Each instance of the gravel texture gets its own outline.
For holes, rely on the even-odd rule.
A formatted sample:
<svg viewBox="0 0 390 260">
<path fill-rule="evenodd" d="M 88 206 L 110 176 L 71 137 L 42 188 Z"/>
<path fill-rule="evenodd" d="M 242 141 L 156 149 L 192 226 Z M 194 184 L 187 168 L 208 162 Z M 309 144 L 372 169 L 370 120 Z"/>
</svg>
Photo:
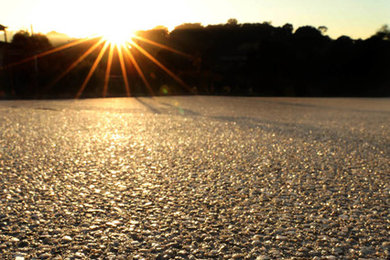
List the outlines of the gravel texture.
<svg viewBox="0 0 390 260">
<path fill-rule="evenodd" d="M 224 259 L 388 259 L 390 255 L 390 99 L 313 99 L 200 97 L 187 97 L 99 99 L 69 101 L 0 101 L 0 259 L 207 259 L 211 258 Z"/>
</svg>

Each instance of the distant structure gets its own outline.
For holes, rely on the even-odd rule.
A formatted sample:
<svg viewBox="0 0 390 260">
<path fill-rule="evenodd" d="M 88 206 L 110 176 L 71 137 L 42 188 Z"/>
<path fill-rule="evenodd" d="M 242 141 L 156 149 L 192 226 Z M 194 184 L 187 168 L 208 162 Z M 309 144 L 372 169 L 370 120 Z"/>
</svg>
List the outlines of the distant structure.
<svg viewBox="0 0 390 260">
<path fill-rule="evenodd" d="M 7 44 L 7 36 L 6 29 L 7 27 L 0 24 L 0 31 L 3 31 L 4 33 L 4 40 Z"/>
</svg>

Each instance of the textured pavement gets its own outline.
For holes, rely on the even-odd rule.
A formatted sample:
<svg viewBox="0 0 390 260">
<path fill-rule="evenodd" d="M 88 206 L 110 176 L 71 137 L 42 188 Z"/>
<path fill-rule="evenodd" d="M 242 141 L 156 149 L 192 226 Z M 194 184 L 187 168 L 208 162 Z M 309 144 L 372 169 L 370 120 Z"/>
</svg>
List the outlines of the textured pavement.
<svg viewBox="0 0 390 260">
<path fill-rule="evenodd" d="M 390 257 L 390 99 L 317 99 L 269 98 L 206 97 L 188 97 L 133 98 L 37 101 L 0 101 L 0 259 L 97 259 L 207 259 L 211 258 L 240 259 L 278 259 L 282 258 L 311 259 L 349 259 L 364 258 L 385 259 Z"/>
</svg>

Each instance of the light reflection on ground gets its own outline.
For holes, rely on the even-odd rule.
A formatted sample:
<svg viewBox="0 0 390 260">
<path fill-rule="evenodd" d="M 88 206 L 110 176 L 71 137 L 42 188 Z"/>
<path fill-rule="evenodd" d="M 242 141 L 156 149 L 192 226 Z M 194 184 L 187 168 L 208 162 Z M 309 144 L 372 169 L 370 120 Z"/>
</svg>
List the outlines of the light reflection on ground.
<svg viewBox="0 0 390 260">
<path fill-rule="evenodd" d="M 5 258 L 12 258 L 16 255 L 39 258 L 70 257 L 96 258 L 102 256 L 152 258 L 162 257 L 205 258 L 216 257 L 235 258 L 266 256 L 272 258 L 304 257 L 387 258 L 386 250 L 389 183 L 390 104 L 388 99 L 294 99 L 203 97 L 180 97 L 62 101 L 0 101 L 0 184 L 0 251 Z"/>
</svg>

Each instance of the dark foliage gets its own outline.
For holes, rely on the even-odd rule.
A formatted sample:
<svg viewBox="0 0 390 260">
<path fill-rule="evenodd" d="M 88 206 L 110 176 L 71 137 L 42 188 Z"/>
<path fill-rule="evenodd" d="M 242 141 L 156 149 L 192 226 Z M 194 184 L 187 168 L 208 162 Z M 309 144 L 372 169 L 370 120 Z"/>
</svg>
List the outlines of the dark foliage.
<svg viewBox="0 0 390 260">
<path fill-rule="evenodd" d="M 136 39 L 133 40 L 182 79 L 190 87 L 185 89 L 135 48 L 131 49 L 152 88 L 154 94 L 182 94 L 233 95 L 287 96 L 390 96 L 390 30 L 385 25 L 374 35 L 366 40 L 354 40 L 347 36 L 342 36 L 335 40 L 325 35 L 327 28 L 323 26 L 316 28 L 309 26 L 300 27 L 295 32 L 291 23 L 280 27 L 274 27 L 269 23 L 247 24 L 238 24 L 237 19 L 230 19 L 226 24 L 203 26 L 199 24 L 182 24 L 169 33 L 166 28 L 160 27 L 153 30 L 139 32 L 138 35 L 188 54 L 184 56 Z M 62 79 L 57 81 L 55 79 L 97 41 L 91 40 L 77 46 L 7 69 L 3 76 L 2 92 L 12 97 L 28 98 L 73 97 L 82 83 L 98 54 L 99 48 Z M 4 58 L 7 63 L 12 63 L 48 50 L 52 47 L 46 37 L 42 35 L 31 36 L 23 31 L 14 36 Z M 109 55 L 105 55 L 102 61 L 84 92 L 83 97 L 101 96 L 103 90 L 105 69 Z M 124 96 L 123 80 L 117 54 L 115 53 L 108 96 Z M 129 69 L 128 76 L 133 95 L 147 95 L 151 94 L 129 61 L 125 61 Z"/>
</svg>

